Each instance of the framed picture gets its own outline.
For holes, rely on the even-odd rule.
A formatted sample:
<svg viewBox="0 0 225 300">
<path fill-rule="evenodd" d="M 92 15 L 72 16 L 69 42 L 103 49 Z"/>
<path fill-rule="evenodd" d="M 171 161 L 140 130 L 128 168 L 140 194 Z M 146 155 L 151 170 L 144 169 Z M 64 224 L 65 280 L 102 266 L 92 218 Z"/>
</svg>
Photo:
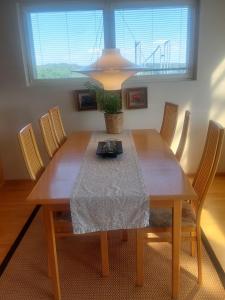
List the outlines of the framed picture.
<svg viewBox="0 0 225 300">
<path fill-rule="evenodd" d="M 147 94 L 147 89 L 146 87 L 142 87 L 140 88 L 132 88 L 126 89 L 126 108 L 129 109 L 133 109 L 146 108 L 148 107 Z"/>
<path fill-rule="evenodd" d="M 88 90 L 78 90 L 74 92 L 75 96 L 76 107 L 78 111 L 96 110 L 97 110 L 97 107 L 96 96 L 95 92 L 91 92 Z"/>
</svg>

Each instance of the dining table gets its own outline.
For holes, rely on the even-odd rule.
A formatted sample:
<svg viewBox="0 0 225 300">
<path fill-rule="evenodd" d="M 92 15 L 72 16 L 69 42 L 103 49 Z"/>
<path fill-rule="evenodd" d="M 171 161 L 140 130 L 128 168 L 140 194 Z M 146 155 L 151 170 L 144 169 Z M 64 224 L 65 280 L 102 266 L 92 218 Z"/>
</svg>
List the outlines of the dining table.
<svg viewBox="0 0 225 300">
<path fill-rule="evenodd" d="M 158 131 L 154 129 L 136 129 L 131 131 L 138 158 L 138 162 L 143 178 L 147 194 L 149 198 L 149 209 L 153 208 L 169 207 L 173 210 L 172 241 L 172 298 L 176 300 L 179 296 L 180 282 L 180 262 L 182 207 L 182 200 L 193 200 L 197 197 L 188 177 L 184 172 L 171 149 L 162 138 Z M 86 149 L 92 135 L 92 131 L 77 131 L 68 136 L 64 144 L 58 150 L 43 172 L 27 199 L 28 203 L 35 205 L 41 205 L 44 211 L 45 219 L 44 223 L 50 248 L 51 272 L 55 299 L 60 300 L 61 296 L 56 243 L 53 215 L 54 211 L 68 209 L 71 197 L 85 154 Z M 136 268 L 143 268 L 139 263 Z M 107 252 L 104 257 L 107 259 Z M 107 251 L 107 246 L 104 250 Z"/>
</svg>

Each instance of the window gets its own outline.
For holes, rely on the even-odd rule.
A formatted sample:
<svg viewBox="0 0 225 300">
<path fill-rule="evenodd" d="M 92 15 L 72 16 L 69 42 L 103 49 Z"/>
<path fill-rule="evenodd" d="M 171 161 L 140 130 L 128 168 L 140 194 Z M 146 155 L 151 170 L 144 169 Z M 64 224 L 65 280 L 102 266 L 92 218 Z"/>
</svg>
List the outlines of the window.
<svg viewBox="0 0 225 300">
<path fill-rule="evenodd" d="M 99 1 L 85 2 L 85 6 L 74 0 L 67 4 L 51 6 L 25 7 L 23 11 L 23 23 L 25 27 L 26 46 L 29 72 L 31 79 L 44 79 L 75 78 L 84 77 L 81 73 L 75 71 L 94 62 L 101 54 L 103 48 L 118 47 L 122 55 L 133 62 L 148 69 L 144 72 L 138 74 L 142 76 L 162 76 L 166 77 L 173 76 L 189 78 L 193 78 L 195 62 L 196 36 L 197 29 L 196 22 L 197 0 L 166 1 L 162 0 L 132 1 Z"/>
</svg>

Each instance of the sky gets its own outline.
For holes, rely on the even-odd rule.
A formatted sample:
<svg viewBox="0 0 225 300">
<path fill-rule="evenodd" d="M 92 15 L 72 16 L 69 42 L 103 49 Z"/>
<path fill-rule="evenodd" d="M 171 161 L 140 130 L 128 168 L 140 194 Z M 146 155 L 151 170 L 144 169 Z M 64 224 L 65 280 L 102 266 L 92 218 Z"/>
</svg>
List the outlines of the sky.
<svg viewBox="0 0 225 300">
<path fill-rule="evenodd" d="M 143 9 L 137 9 L 115 10 L 115 25 L 116 47 L 120 49 L 123 56 L 135 63 L 159 63 L 168 65 L 168 63 L 186 63 L 187 49 L 188 25 L 188 7 Z M 91 10 L 89 11 L 73 11 L 51 12 L 33 12 L 29 14 L 32 32 L 32 43 L 36 65 L 42 65 L 56 63 L 65 63 L 85 66 L 94 62 L 101 53 L 104 47 L 103 14 L 101 10 Z M 135 42 L 136 44 L 136 61 L 135 58 Z M 151 54 L 157 49 L 155 55 Z"/>
</svg>

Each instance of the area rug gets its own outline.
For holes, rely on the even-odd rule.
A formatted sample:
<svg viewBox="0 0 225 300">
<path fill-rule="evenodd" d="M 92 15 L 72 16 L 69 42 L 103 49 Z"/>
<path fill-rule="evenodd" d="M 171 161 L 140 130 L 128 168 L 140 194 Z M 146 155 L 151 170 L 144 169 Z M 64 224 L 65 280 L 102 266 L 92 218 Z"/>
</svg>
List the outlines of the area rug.
<svg viewBox="0 0 225 300">
<path fill-rule="evenodd" d="M 110 276 L 107 278 L 102 278 L 100 272 L 101 267 L 100 262 L 100 258 L 99 241 L 98 236 L 93 235 L 89 236 L 78 236 L 60 239 L 57 241 L 62 295 L 62 300 L 87 299 L 130 299 L 167 300 L 171 299 L 171 245 L 167 243 L 152 243 L 147 245 L 145 249 L 145 283 L 143 287 L 135 287 L 135 236 L 134 231 L 130 231 L 128 242 L 121 242 L 121 232 L 116 231 L 109 234 L 110 268 Z M 47 276 L 47 269 L 46 248 L 42 220 L 39 213 L 17 250 L 10 262 L 7 268 L 0 279 L 0 299 L 9 300 L 26 300 L 53 299 L 51 280 Z M 189 245 L 183 244 L 181 263 L 181 288 L 180 299 L 191 299 L 214 300 L 225 299 L 225 293 L 222 285 L 213 266 L 204 249 L 203 250 L 203 285 L 199 287 L 196 280 L 197 272 L 196 258 L 191 257 L 189 253 Z"/>
</svg>

